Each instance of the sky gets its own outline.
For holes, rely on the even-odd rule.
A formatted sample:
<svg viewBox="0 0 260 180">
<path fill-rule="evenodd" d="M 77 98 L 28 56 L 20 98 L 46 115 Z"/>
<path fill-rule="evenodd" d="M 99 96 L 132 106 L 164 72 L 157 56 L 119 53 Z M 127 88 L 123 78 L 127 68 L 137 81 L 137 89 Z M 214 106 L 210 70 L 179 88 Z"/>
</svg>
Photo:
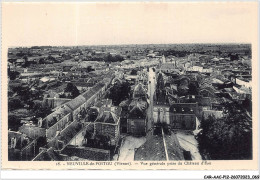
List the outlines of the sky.
<svg viewBox="0 0 260 180">
<path fill-rule="evenodd" d="M 251 43 L 256 36 L 257 32 L 257 2 L 233 2 L 227 3 L 223 2 L 215 3 L 178 3 L 173 3 L 107 3 L 23 3 L 4 3 L 2 9 L 2 40 L 9 46 L 58 45 L 56 46 L 93 45 L 126 44 L 148 44 L 189 43 Z"/>
</svg>

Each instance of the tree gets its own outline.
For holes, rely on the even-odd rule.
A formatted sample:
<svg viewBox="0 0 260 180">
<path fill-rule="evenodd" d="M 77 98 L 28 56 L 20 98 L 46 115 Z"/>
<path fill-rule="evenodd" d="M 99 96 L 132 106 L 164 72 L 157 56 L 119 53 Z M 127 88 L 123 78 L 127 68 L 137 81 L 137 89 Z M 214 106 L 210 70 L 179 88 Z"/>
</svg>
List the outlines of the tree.
<svg viewBox="0 0 260 180">
<path fill-rule="evenodd" d="M 122 56 L 118 55 L 117 54 L 114 58 L 114 61 L 117 61 L 115 62 L 120 61 L 120 62 L 125 60 L 124 59 Z"/>
<path fill-rule="evenodd" d="M 109 52 L 108 54 L 105 58 L 105 60 L 104 58 L 105 62 L 112 62 L 113 58 L 111 54 Z"/>
<path fill-rule="evenodd" d="M 77 97 L 80 93 L 76 86 L 74 84 L 70 83 L 68 83 L 64 91 L 65 92 L 71 93 L 70 94 L 71 98 L 73 98 Z"/>
<path fill-rule="evenodd" d="M 252 102 L 247 96 L 244 101 L 242 103 L 243 108 L 245 109 L 250 113 L 252 113 Z"/>
<path fill-rule="evenodd" d="M 23 105 L 21 101 L 22 100 L 15 98 L 17 99 L 10 99 L 8 102 L 8 109 L 9 111 L 21 108 L 22 106 L 23 108 Z"/>
<path fill-rule="evenodd" d="M 8 75 L 10 79 L 10 80 L 14 80 L 21 74 L 19 72 L 15 71 L 8 71 Z"/>
<path fill-rule="evenodd" d="M 40 58 L 39 60 L 39 64 L 45 64 L 44 58 Z"/>
<path fill-rule="evenodd" d="M 129 74 L 133 75 L 137 75 L 137 70 L 136 69 L 132 69 L 131 73 Z"/>
<path fill-rule="evenodd" d="M 112 100 L 114 104 L 114 105 L 118 106 L 122 101 L 128 98 L 129 98 L 129 96 L 131 88 L 129 83 L 127 82 L 121 82 L 123 83 L 119 83 L 113 84 L 115 85 L 111 88 L 109 93 L 108 98 L 112 99 Z"/>
<path fill-rule="evenodd" d="M 12 130 L 13 131 L 18 131 L 20 126 L 21 126 L 21 121 L 17 116 L 13 115 L 9 115 L 8 118 L 8 129 Z"/>
<path fill-rule="evenodd" d="M 234 61 L 239 59 L 239 58 L 238 54 L 230 54 L 227 56 L 229 56 L 231 61 Z"/>
<path fill-rule="evenodd" d="M 87 66 L 87 71 L 90 72 L 95 70 L 91 67 L 93 66 Z"/>
<path fill-rule="evenodd" d="M 188 93 L 188 94 L 193 95 L 198 95 L 198 85 L 194 82 L 190 82 L 188 88 L 189 88 Z"/>
<path fill-rule="evenodd" d="M 45 147 L 43 146 L 47 145 L 47 140 L 46 136 L 42 137 L 39 137 L 37 140 L 36 147 L 35 148 L 37 155 L 39 152 L 39 148 L 41 147 Z"/>
<path fill-rule="evenodd" d="M 107 62 L 116 62 L 120 61 L 120 62 L 124 60 L 124 58 L 122 56 L 118 55 L 113 56 L 109 53 L 104 57 L 104 61 Z"/>
<path fill-rule="evenodd" d="M 37 105 L 38 108 L 35 108 L 35 116 L 38 117 L 44 118 L 48 115 L 52 113 L 52 111 L 50 107 L 46 106 L 39 106 Z"/>
<path fill-rule="evenodd" d="M 96 135 L 94 139 L 96 147 L 99 148 L 109 149 L 110 147 L 110 141 L 111 141 L 109 136 L 102 135 L 98 134 L 99 135 Z"/>
<path fill-rule="evenodd" d="M 224 111 L 226 116 L 220 119 L 216 119 L 214 116 L 210 116 L 206 119 L 203 118 L 201 121 L 201 128 L 203 129 L 202 133 L 198 135 L 199 148 L 201 152 L 207 151 L 212 159 L 219 160 L 224 160 L 247 159 L 252 159 L 252 131 L 250 125 L 248 128 L 248 119 L 246 116 L 245 111 L 236 103 L 225 104 L 225 109 Z"/>
<path fill-rule="evenodd" d="M 92 137 L 92 133 L 86 130 L 86 133 L 84 137 L 86 139 L 90 139 Z"/>
<path fill-rule="evenodd" d="M 31 95 L 30 88 L 26 85 L 27 86 L 23 86 L 19 85 L 21 86 L 12 87 L 14 88 L 12 89 L 15 94 L 16 92 L 19 97 L 20 95 L 20 100 L 26 102 L 30 101 L 31 97 L 32 97 Z"/>
</svg>

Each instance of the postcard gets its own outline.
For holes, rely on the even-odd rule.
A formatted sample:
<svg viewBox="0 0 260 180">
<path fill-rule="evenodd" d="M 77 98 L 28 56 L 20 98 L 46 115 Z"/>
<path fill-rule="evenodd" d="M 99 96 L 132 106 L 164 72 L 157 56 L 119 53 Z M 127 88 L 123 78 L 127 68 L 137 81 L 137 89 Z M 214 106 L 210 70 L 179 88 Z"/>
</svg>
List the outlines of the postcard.
<svg viewBox="0 0 260 180">
<path fill-rule="evenodd" d="M 258 92 L 258 6 L 259 2 L 164 2 L 114 3 L 44 2 L 2 2 L 2 65 L 1 76 L 2 84 L 1 97 L 2 141 L 2 169 L 51 170 L 61 169 L 144 170 L 258 170 Z"/>
</svg>

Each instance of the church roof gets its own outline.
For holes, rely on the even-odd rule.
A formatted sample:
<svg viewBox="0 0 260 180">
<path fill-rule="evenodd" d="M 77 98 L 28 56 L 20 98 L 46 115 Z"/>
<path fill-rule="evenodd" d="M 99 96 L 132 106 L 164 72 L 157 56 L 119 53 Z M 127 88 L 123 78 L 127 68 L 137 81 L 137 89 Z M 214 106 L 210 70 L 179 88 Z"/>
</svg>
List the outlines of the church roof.
<svg viewBox="0 0 260 180">
<path fill-rule="evenodd" d="M 130 103 L 129 107 L 130 111 L 129 113 L 129 117 L 127 118 L 139 118 L 137 119 L 141 118 L 145 118 L 146 116 L 147 102 L 140 100 L 136 101 L 138 100 L 134 100 Z"/>
<path fill-rule="evenodd" d="M 140 83 L 134 87 L 134 91 L 133 94 L 134 98 L 140 97 L 141 96 L 145 96 L 146 94 L 146 89 L 145 89 L 143 84 L 141 83 Z"/>
</svg>

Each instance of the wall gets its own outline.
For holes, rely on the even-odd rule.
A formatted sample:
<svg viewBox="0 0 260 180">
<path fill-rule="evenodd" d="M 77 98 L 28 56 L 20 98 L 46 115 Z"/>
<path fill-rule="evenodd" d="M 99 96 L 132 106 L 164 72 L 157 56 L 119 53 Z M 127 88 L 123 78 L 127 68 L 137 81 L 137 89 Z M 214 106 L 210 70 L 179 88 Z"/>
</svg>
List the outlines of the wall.
<svg viewBox="0 0 260 180">
<path fill-rule="evenodd" d="M 76 121 L 73 121 L 71 124 L 60 132 L 60 137 L 63 137 L 67 139 L 65 140 L 69 141 L 64 143 L 66 144 L 67 143 L 77 134 L 72 135 L 74 134 L 71 133 L 75 133 L 75 131 L 76 127 L 80 124 Z M 69 137 L 68 135 L 69 134 L 73 137 Z"/>
<path fill-rule="evenodd" d="M 36 155 L 35 152 L 36 140 L 33 140 L 32 142 L 28 144 L 28 145 L 21 150 L 21 160 L 25 160 L 27 161 L 32 160 L 35 156 Z"/>
<path fill-rule="evenodd" d="M 71 100 L 72 99 L 60 98 L 44 98 L 43 103 L 48 105 L 49 107 L 54 108 L 55 108 L 62 105 L 63 104 Z"/>
<path fill-rule="evenodd" d="M 170 124 L 173 129 L 190 130 L 195 130 L 196 128 L 196 116 L 193 114 L 170 114 Z"/>
<path fill-rule="evenodd" d="M 158 110 L 156 109 L 153 110 L 153 115 L 152 115 L 154 123 L 157 123 L 159 121 L 158 118 Z"/>
<path fill-rule="evenodd" d="M 169 107 L 165 107 L 155 106 L 153 110 L 153 113 L 154 123 L 162 122 L 160 123 L 164 122 L 168 124 L 170 124 L 169 117 Z"/>
<path fill-rule="evenodd" d="M 58 140 L 63 139 L 65 142 L 65 144 L 69 142 L 73 137 L 70 137 L 67 135 L 71 133 L 69 132 L 73 132 L 75 131 L 75 127 L 79 124 L 78 123 L 77 121 L 74 121 L 72 122 L 65 128 L 61 131 L 59 136 L 56 136 L 52 138 L 52 139 L 48 141 L 47 147 L 53 147 L 55 149 L 59 149 L 58 146 Z M 76 135 L 75 133 L 74 135 Z"/>
<path fill-rule="evenodd" d="M 118 136 L 119 130 L 118 125 L 114 124 L 97 123 L 95 123 L 96 134 L 107 136 L 109 136 L 111 140 L 111 145 L 115 145 L 116 144 L 118 140 Z"/>
<path fill-rule="evenodd" d="M 128 134 L 139 135 L 137 136 L 141 135 L 145 135 L 146 132 L 145 119 L 128 119 L 127 122 L 127 132 Z"/>
<path fill-rule="evenodd" d="M 172 109 L 175 107 L 184 108 L 188 108 L 192 109 L 195 114 L 197 115 L 199 110 L 198 105 L 198 103 L 175 103 L 169 108 Z"/>
<path fill-rule="evenodd" d="M 37 157 L 34 157 L 32 161 L 44 161 L 44 153 L 48 150 L 46 149 L 45 149 L 41 148 L 43 149 L 39 152 L 40 153 L 35 156 Z"/>
<path fill-rule="evenodd" d="M 224 116 L 223 111 L 209 110 L 204 110 L 202 113 L 204 118 L 207 119 L 210 115 L 213 116 L 218 119 L 218 118 L 222 118 Z"/>
<path fill-rule="evenodd" d="M 81 146 L 83 145 L 84 135 L 85 137 L 86 131 L 88 131 L 92 133 L 94 132 L 94 124 L 92 123 L 90 123 L 84 127 L 79 133 L 78 131 L 78 134 L 73 137 L 68 144 L 70 145 Z"/>
<path fill-rule="evenodd" d="M 73 120 L 78 120 L 78 114 L 79 114 L 81 110 L 81 106 L 83 107 L 85 105 L 82 105 L 75 110 L 73 112 Z"/>
<path fill-rule="evenodd" d="M 46 131 L 46 135 L 47 139 L 53 139 L 51 138 L 55 137 L 57 131 L 61 131 L 62 130 L 68 126 L 71 119 L 70 118 L 70 113 L 68 114 L 61 119 L 48 129 Z"/>
<path fill-rule="evenodd" d="M 33 139 L 35 139 L 39 137 L 45 137 L 46 135 L 46 129 L 44 128 L 42 128 L 35 126 L 24 125 L 19 128 L 19 132 L 26 134 L 27 136 Z"/>
</svg>

